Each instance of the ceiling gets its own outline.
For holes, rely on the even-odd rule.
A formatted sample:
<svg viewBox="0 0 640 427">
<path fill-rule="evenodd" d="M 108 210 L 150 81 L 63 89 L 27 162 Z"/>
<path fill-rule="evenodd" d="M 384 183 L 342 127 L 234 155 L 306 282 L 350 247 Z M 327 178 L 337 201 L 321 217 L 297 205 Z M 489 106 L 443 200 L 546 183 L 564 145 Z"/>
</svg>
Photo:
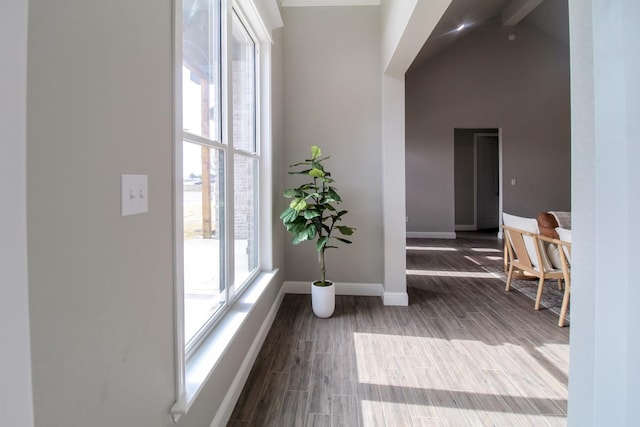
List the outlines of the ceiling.
<svg viewBox="0 0 640 427">
<path fill-rule="evenodd" d="M 519 25 L 526 24 L 533 25 L 568 45 L 569 41 L 568 30 L 568 9 L 567 0 L 452 0 L 446 11 L 425 43 L 413 62 L 412 67 L 422 64 L 463 37 L 482 25 L 502 23 L 506 16 L 509 20 L 509 24 Z M 337 6 L 380 5 L 380 0 L 280 0 L 282 7 L 303 6 Z M 465 28 L 457 32 L 457 28 L 464 24 Z"/>
<path fill-rule="evenodd" d="M 480 25 L 503 23 L 503 12 L 520 26 L 522 23 L 534 25 L 543 31 L 563 42 L 568 44 L 568 11 L 567 0 L 453 0 L 412 64 L 412 67 L 422 64 L 463 37 L 467 35 Z M 456 31 L 462 25 L 466 25 L 462 30 Z"/>
</svg>

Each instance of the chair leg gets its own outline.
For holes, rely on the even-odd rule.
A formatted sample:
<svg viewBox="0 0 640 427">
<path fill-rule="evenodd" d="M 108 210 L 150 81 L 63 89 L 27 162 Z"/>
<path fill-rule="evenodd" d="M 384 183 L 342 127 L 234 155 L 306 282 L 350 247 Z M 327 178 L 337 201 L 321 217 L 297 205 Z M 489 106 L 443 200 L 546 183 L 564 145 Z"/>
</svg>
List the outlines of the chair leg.
<svg viewBox="0 0 640 427">
<path fill-rule="evenodd" d="M 562 279 L 559 278 L 557 279 L 558 283 L 558 290 L 562 291 L 563 290 L 563 286 Z"/>
<path fill-rule="evenodd" d="M 564 323 L 568 306 L 570 295 L 570 285 L 569 283 L 565 283 L 565 288 L 561 310 L 559 318 L 558 326 L 560 327 L 564 327 Z"/>
<path fill-rule="evenodd" d="M 536 299 L 534 308 L 535 310 L 539 310 L 541 299 L 544 283 L 544 276 L 541 276 L 539 281 Z"/>
<path fill-rule="evenodd" d="M 504 271 L 507 272 L 509 268 L 508 250 L 507 245 L 508 243 L 505 237 L 503 248 L 503 257 L 504 267 Z"/>
<path fill-rule="evenodd" d="M 510 290 L 510 285 L 512 280 L 514 267 L 513 264 L 510 264 L 509 267 L 508 275 L 506 284 L 505 291 L 509 292 Z"/>
</svg>

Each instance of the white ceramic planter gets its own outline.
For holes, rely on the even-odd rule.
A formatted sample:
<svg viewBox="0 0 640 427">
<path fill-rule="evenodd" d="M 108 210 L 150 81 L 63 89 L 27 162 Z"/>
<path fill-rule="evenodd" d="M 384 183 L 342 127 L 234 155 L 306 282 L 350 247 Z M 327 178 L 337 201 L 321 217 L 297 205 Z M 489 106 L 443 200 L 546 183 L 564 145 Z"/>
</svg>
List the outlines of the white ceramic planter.
<svg viewBox="0 0 640 427">
<path fill-rule="evenodd" d="M 334 313 L 335 307 L 335 284 L 331 282 L 331 286 L 317 286 L 312 283 L 311 285 L 312 301 L 312 308 L 315 315 L 320 318 L 328 318 Z"/>
</svg>

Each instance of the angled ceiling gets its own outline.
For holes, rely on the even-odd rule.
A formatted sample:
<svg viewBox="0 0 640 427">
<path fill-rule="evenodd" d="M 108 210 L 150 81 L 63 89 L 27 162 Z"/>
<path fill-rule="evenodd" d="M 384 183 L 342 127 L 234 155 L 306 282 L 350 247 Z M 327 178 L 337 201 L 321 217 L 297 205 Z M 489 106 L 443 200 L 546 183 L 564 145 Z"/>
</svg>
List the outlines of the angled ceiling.
<svg viewBox="0 0 640 427">
<path fill-rule="evenodd" d="M 500 23 L 505 24 L 518 25 L 522 22 L 534 25 L 543 31 L 563 42 L 568 44 L 568 13 L 567 0 L 453 0 L 412 64 L 412 67 L 422 64 L 472 31 L 482 25 Z"/>
<path fill-rule="evenodd" d="M 281 0 L 280 2 L 283 7 L 313 6 L 352 6 L 375 5 L 380 5 L 380 0 Z"/>
</svg>

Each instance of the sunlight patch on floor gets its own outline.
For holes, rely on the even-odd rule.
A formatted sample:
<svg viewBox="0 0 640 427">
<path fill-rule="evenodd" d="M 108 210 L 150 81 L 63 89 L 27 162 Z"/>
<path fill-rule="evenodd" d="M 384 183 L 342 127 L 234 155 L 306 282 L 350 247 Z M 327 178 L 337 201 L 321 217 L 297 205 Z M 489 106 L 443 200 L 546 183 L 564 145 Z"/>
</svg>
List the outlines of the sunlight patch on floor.
<svg viewBox="0 0 640 427">
<path fill-rule="evenodd" d="M 492 273 L 485 272 L 455 271 L 429 270 L 406 270 L 407 275 L 425 276 L 438 277 L 456 277 L 479 278 L 495 278 L 496 276 Z"/>
<path fill-rule="evenodd" d="M 412 246 L 408 246 L 407 245 L 406 250 L 425 251 L 439 251 L 454 252 L 459 251 L 455 248 L 449 247 L 426 247 Z"/>
<path fill-rule="evenodd" d="M 469 249 L 475 252 L 493 252 L 502 253 L 502 251 L 497 249 L 491 248 L 471 248 Z"/>
</svg>

